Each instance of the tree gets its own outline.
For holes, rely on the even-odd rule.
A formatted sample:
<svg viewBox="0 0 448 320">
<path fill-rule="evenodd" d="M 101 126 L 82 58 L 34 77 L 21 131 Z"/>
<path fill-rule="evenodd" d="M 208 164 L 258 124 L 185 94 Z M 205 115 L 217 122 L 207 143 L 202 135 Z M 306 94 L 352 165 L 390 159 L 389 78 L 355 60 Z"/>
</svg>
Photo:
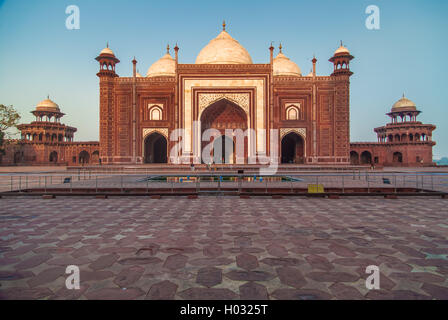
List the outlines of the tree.
<svg viewBox="0 0 448 320">
<path fill-rule="evenodd" d="M 2 104 L 0 104 L 0 153 L 1 151 L 2 153 L 3 149 L 2 147 L 5 141 L 5 137 L 7 137 L 7 130 L 12 128 L 16 128 L 17 125 L 20 119 L 20 117 L 19 113 L 15 110 L 13 106 L 6 106 Z"/>
</svg>

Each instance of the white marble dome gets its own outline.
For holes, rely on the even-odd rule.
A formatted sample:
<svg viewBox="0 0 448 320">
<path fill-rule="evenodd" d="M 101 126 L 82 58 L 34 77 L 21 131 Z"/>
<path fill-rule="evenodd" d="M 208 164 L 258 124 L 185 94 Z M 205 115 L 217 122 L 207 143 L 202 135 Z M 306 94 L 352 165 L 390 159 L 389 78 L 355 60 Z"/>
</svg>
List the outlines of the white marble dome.
<svg viewBox="0 0 448 320">
<path fill-rule="evenodd" d="M 345 54 L 350 54 L 349 50 L 341 44 L 341 45 L 334 53 L 334 55 Z"/>
<path fill-rule="evenodd" d="M 114 55 L 113 51 L 108 47 L 104 48 L 100 53 L 101 54 L 99 55 L 104 54 Z"/>
<path fill-rule="evenodd" d="M 36 107 L 36 110 L 41 111 L 48 111 L 59 112 L 60 110 L 58 105 L 54 102 L 48 98 L 38 103 Z"/>
<path fill-rule="evenodd" d="M 150 67 L 147 72 L 147 77 L 166 76 L 175 76 L 175 61 L 169 53 L 167 53 L 152 65 Z"/>
<path fill-rule="evenodd" d="M 248 52 L 238 41 L 233 39 L 224 29 L 217 37 L 213 39 L 201 50 L 196 59 L 196 64 L 253 64 L 252 60 Z"/>
<path fill-rule="evenodd" d="M 403 95 L 403 97 L 395 103 L 392 107 L 392 112 L 407 111 L 415 111 L 417 110 L 416 106 L 414 102 L 408 99 Z"/>
<path fill-rule="evenodd" d="M 276 76 L 298 76 L 298 77 L 302 76 L 301 70 L 296 63 L 292 61 L 288 58 L 281 52 L 273 59 L 273 75 Z"/>
</svg>

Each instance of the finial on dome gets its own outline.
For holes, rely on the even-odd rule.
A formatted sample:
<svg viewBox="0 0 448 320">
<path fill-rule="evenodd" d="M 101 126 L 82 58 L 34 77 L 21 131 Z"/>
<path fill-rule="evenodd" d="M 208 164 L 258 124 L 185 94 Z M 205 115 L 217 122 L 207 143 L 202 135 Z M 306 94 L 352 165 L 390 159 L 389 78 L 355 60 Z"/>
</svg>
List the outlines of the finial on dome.
<svg viewBox="0 0 448 320">
<path fill-rule="evenodd" d="M 226 25 L 225 20 L 223 20 L 222 27 L 223 27 L 223 31 L 227 30 L 226 29 Z"/>
<path fill-rule="evenodd" d="M 49 94 L 47 94 L 47 98 L 49 101 L 50 97 L 49 99 Z"/>
<path fill-rule="evenodd" d="M 343 44 L 343 41 L 341 39 L 340 41 L 340 45 L 342 48 Z"/>
<path fill-rule="evenodd" d="M 405 98 L 405 93 L 403 91 L 403 98 Z"/>
<path fill-rule="evenodd" d="M 279 52 L 282 53 L 282 45 L 280 42 L 279 47 Z"/>
<path fill-rule="evenodd" d="M 168 43 L 167 45 L 167 54 L 171 53 L 170 52 L 170 47 Z"/>
<path fill-rule="evenodd" d="M 109 48 L 109 44 L 108 41 L 106 47 Z"/>
</svg>

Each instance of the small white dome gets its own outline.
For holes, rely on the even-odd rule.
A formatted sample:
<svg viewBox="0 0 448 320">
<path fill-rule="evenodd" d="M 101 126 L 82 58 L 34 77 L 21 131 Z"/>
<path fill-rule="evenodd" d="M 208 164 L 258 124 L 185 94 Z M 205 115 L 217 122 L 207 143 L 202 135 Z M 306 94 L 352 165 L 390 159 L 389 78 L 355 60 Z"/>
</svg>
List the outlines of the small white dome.
<svg viewBox="0 0 448 320">
<path fill-rule="evenodd" d="M 46 111 L 59 112 L 60 110 L 58 105 L 54 102 L 48 98 L 42 101 L 37 104 L 36 109 L 38 111 Z"/>
<path fill-rule="evenodd" d="M 104 48 L 100 53 L 100 55 L 103 54 L 107 54 L 114 55 L 113 51 L 108 47 Z"/>
<path fill-rule="evenodd" d="M 147 77 L 166 76 L 175 76 L 175 61 L 168 52 L 166 54 L 152 65 L 150 67 L 147 72 Z"/>
<path fill-rule="evenodd" d="M 349 50 L 341 44 L 341 45 L 334 53 L 334 55 L 341 54 L 350 54 Z"/>
<path fill-rule="evenodd" d="M 142 75 L 138 72 L 136 72 L 136 77 L 142 77 Z"/>
<path fill-rule="evenodd" d="M 248 52 L 238 41 L 233 39 L 224 29 L 217 37 L 213 39 L 201 50 L 196 59 L 196 64 L 253 64 L 252 60 Z"/>
<path fill-rule="evenodd" d="M 301 71 L 301 70 L 296 63 L 292 61 L 288 58 L 281 52 L 274 58 L 273 63 L 273 75 L 276 76 L 302 76 Z"/>
<path fill-rule="evenodd" d="M 414 102 L 408 99 L 403 95 L 403 97 L 395 103 L 392 107 L 392 112 L 407 111 L 417 111 L 416 106 Z"/>
</svg>

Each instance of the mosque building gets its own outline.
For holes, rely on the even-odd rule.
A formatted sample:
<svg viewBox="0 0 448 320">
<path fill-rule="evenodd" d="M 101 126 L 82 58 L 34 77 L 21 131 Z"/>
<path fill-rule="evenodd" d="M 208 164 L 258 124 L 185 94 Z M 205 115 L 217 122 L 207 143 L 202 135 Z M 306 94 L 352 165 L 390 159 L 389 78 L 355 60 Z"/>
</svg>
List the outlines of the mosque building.
<svg viewBox="0 0 448 320">
<path fill-rule="evenodd" d="M 145 78 L 137 73 L 137 61 L 133 59 L 133 77 L 121 77 L 116 74 L 115 67 L 120 61 L 109 47 L 105 48 L 96 59 L 99 63 L 100 103 L 100 156 L 103 164 L 174 163 L 179 159 L 193 163 L 203 163 L 202 152 L 206 144 L 201 138 L 206 130 L 212 128 L 219 131 L 212 140 L 222 151 L 217 163 L 258 163 L 258 158 L 273 157 L 280 163 L 311 164 L 350 164 L 349 115 L 350 61 L 354 58 L 342 44 L 329 59 L 334 66 L 333 74 L 326 76 L 316 76 L 316 59 L 312 59 L 313 71 L 305 77 L 297 64 L 289 59 L 280 46 L 278 54 L 274 57 L 274 47 L 269 47 L 269 63 L 255 64 L 246 49 L 227 32 L 224 23 L 222 31 L 201 50 L 193 64 L 182 64 L 178 62 L 179 49 L 176 44 L 173 57 L 169 50 L 149 68 Z M 248 130 L 244 137 L 244 151 L 235 153 L 236 137 L 225 133 L 225 129 Z M 171 134 L 178 129 L 184 130 L 174 157 L 170 152 L 179 142 L 170 140 Z M 275 139 L 271 139 L 272 128 L 278 133 Z"/>
<path fill-rule="evenodd" d="M 315 165 L 357 165 L 398 166 L 432 165 L 432 132 L 436 126 L 416 121 L 420 112 L 414 103 L 404 97 L 394 104 L 390 113 L 391 123 L 375 129 L 379 141 L 350 143 L 350 78 L 352 74 L 350 63 L 354 58 L 342 43 L 328 60 L 333 66 L 333 73 L 324 76 L 316 74 L 316 58 L 312 58 L 312 71 L 304 76 L 299 66 L 288 58 L 281 45 L 275 56 L 272 44 L 267 52 L 268 62 L 259 64 L 253 62 L 249 52 L 227 32 L 225 22 L 222 31 L 200 51 L 194 63 L 184 64 L 178 62 L 179 46 L 174 46 L 174 58 L 169 47 L 161 58 L 150 66 L 145 77 L 137 73 L 137 59 L 132 60 L 133 72 L 132 77 L 121 77 L 116 72 L 116 66 L 120 61 L 108 45 L 96 58 L 99 64 L 99 142 L 74 142 L 73 137 L 77 129 L 61 124 L 62 113 L 58 105 L 49 99 L 40 102 L 32 113 L 36 117 L 36 121 L 18 126 L 22 136 L 20 141 L 7 148 L 6 155 L 0 156 L 0 164 L 60 164 L 73 165 L 98 163 L 107 165 L 158 163 L 174 164 L 181 163 L 203 163 L 208 144 L 212 144 L 211 157 L 214 163 L 233 164 L 259 164 L 266 156 L 280 164 Z"/>
</svg>

